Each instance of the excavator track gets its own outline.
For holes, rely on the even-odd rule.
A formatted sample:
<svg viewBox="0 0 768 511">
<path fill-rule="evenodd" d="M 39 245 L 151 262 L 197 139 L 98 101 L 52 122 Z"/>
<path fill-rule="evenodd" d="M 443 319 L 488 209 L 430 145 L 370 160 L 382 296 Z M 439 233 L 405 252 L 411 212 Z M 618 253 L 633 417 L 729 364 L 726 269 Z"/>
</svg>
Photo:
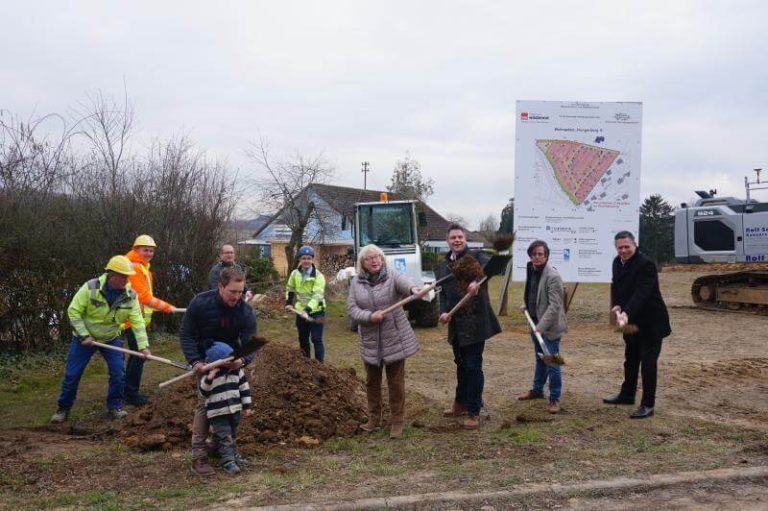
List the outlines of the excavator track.
<svg viewBox="0 0 768 511">
<path fill-rule="evenodd" d="M 696 279 L 692 284 L 691 293 L 694 304 L 699 308 L 705 309 L 730 310 L 747 310 L 768 315 L 768 271 L 744 271 L 730 273 L 705 275 Z"/>
</svg>

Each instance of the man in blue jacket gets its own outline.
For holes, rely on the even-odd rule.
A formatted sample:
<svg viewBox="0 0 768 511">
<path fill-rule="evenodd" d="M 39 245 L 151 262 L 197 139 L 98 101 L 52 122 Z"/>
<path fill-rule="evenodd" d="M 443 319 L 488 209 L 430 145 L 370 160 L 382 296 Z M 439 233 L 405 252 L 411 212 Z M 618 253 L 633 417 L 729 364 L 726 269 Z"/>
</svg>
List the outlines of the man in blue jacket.
<svg viewBox="0 0 768 511">
<path fill-rule="evenodd" d="M 184 316 L 180 332 L 180 342 L 182 351 L 195 372 L 200 376 L 204 373 L 206 350 L 215 342 L 224 342 L 236 349 L 242 346 L 257 331 L 256 318 L 252 307 L 243 300 L 245 278 L 242 272 L 233 266 L 222 269 L 216 289 L 197 294 L 190 303 Z M 199 394 L 194 414 L 192 438 L 192 470 L 200 476 L 209 477 L 214 474 L 214 469 L 207 461 L 205 442 L 208 431 L 208 422 L 206 416 L 205 399 Z M 250 363 L 256 354 L 251 354 L 234 360 L 222 366 L 229 370 L 237 370 Z"/>
</svg>

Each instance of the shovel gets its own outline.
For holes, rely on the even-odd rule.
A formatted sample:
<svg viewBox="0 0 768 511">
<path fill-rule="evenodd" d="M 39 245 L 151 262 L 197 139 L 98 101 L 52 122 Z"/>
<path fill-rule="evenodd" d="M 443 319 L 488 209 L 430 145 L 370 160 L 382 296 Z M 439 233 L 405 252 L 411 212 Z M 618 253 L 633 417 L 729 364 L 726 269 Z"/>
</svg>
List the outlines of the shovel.
<svg viewBox="0 0 768 511">
<path fill-rule="evenodd" d="M 616 327 L 616 331 L 627 335 L 631 335 L 635 334 L 639 332 L 639 328 L 637 325 L 629 323 L 625 315 L 617 308 L 611 316 L 611 324 Z"/>
<path fill-rule="evenodd" d="M 237 349 L 228 357 L 207 364 L 202 368 L 206 372 L 211 369 L 221 366 L 238 358 L 240 358 L 256 351 L 261 348 L 270 341 L 265 338 L 252 336 L 245 344 Z M 159 387 L 164 387 L 176 382 L 184 379 L 195 374 L 194 369 L 183 374 L 166 381 L 160 383 Z"/>
<path fill-rule="evenodd" d="M 548 350 L 540 333 L 536 331 L 536 328 L 530 315 L 527 310 L 523 310 L 524 313 L 532 332 L 534 332 L 536 338 L 543 353 L 536 353 L 546 365 L 564 365 L 565 362 L 562 356 L 558 354 L 553 356 Z"/>
<path fill-rule="evenodd" d="M 401 307 L 417 299 L 419 299 L 433 289 L 437 287 L 437 285 L 448 279 L 453 277 L 453 274 L 449 274 L 426 286 L 420 289 L 417 293 L 410 295 L 394 304 L 389 306 L 381 311 L 385 315 L 393 311 L 399 307 Z"/>
<path fill-rule="evenodd" d="M 468 293 L 463 296 L 459 301 L 448 313 L 448 322 L 452 317 L 472 296 Z M 485 275 L 483 278 L 476 282 L 479 286 L 483 284 L 489 277 Z"/>
<path fill-rule="evenodd" d="M 178 362 L 165 358 L 153 355 L 149 355 L 145 357 L 143 353 L 136 351 L 103 343 L 95 341 L 93 341 L 93 345 L 97 347 L 120 352 L 146 359 L 164 363 L 185 370 L 191 369 L 189 365 Z"/>
<path fill-rule="evenodd" d="M 304 311 L 300 311 L 296 309 L 292 306 L 289 305 L 285 307 L 299 316 L 306 321 L 312 323 L 323 323 L 322 318 L 314 318 L 310 316 Z"/>
</svg>

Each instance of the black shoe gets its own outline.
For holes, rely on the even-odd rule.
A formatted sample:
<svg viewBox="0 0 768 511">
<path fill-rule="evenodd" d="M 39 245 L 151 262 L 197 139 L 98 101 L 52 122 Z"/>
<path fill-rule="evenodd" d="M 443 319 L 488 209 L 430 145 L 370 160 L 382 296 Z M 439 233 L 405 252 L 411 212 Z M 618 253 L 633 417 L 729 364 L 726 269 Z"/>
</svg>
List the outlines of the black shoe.
<svg viewBox="0 0 768 511">
<path fill-rule="evenodd" d="M 639 419 L 646 418 L 650 417 L 654 415 L 654 407 L 641 406 L 631 413 L 630 416 L 631 419 Z"/>
<path fill-rule="evenodd" d="M 620 394 L 614 394 L 616 395 L 611 395 L 604 398 L 603 402 L 607 404 L 612 404 L 633 405 L 636 399 L 623 396 Z"/>
<path fill-rule="evenodd" d="M 133 395 L 126 395 L 124 400 L 128 404 L 136 407 L 140 407 L 145 405 L 149 403 L 149 397 L 141 393 Z"/>
</svg>

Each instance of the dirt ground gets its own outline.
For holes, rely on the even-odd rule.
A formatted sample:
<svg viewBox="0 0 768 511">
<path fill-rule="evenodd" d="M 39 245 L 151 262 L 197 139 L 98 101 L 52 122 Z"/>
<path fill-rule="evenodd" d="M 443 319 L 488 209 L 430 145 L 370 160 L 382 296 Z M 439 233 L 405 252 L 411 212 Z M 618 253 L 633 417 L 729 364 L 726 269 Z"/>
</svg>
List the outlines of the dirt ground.
<svg viewBox="0 0 768 511">
<path fill-rule="evenodd" d="M 690 284 L 699 272 L 666 271 L 661 274 L 662 290 L 670 310 L 673 334 L 665 340 L 660 360 L 657 416 L 647 421 L 628 421 L 629 408 L 602 405 L 601 397 L 617 391 L 622 379 L 623 341 L 607 325 L 607 285 L 580 287 L 568 316 L 570 329 L 560 348 L 566 360 L 561 415 L 547 415 L 544 401 L 518 402 L 514 396 L 529 389 L 534 354 L 528 333 L 518 316 L 502 318 L 504 332 L 488 343 L 485 353 L 485 406 L 481 431 L 465 435 L 459 424 L 440 418 L 440 410 L 451 401 L 455 376 L 444 329 L 417 330 L 422 351 L 407 363 L 407 412 L 409 420 L 405 441 L 391 448 L 385 433 L 371 438 L 355 435 L 355 425 L 365 417 L 362 383 L 350 368 L 358 364 L 354 336 L 342 342 L 342 318 L 327 327 L 326 367 L 301 357 L 290 340 L 264 349 L 251 373 L 257 411 L 256 419 L 243 425 L 243 450 L 256 460 L 252 483 L 229 487 L 249 504 L 322 501 L 467 488 L 481 490 L 528 481 L 580 480 L 636 473 L 768 464 L 768 357 L 764 356 L 768 316 L 697 310 L 690 306 Z M 0 431 L 0 491 L 47 498 L 62 508 L 72 505 L 60 495 L 94 488 L 119 496 L 131 482 L 140 481 L 147 508 L 165 488 L 178 488 L 184 498 L 200 484 L 189 471 L 188 440 L 194 389 L 187 385 L 153 396 L 154 405 L 134 411 L 123 425 L 88 420 L 58 428 L 42 425 L 36 428 Z M 647 506 L 630 507 L 628 497 L 642 492 L 626 492 L 590 500 L 558 500 L 552 504 L 565 509 L 742 508 L 765 503 L 765 486 L 735 481 L 719 483 L 708 501 L 706 486 L 697 485 L 695 501 L 669 490 L 647 492 Z M 616 444 L 608 461 L 583 453 L 600 448 L 601 442 Z M 486 471 L 482 480 L 465 479 L 461 467 L 474 465 Z M 551 507 L 542 500 L 511 505 L 531 510 Z M 624 441 L 642 444 L 625 457 L 621 449 Z M 269 328 L 292 330 L 292 320 Z M 555 440 L 539 444 L 534 434 Z M 335 360 L 347 369 L 332 369 Z M 325 481 L 322 487 L 312 484 L 313 479 Z M 368 480 L 371 469 L 378 477 Z"/>
</svg>

